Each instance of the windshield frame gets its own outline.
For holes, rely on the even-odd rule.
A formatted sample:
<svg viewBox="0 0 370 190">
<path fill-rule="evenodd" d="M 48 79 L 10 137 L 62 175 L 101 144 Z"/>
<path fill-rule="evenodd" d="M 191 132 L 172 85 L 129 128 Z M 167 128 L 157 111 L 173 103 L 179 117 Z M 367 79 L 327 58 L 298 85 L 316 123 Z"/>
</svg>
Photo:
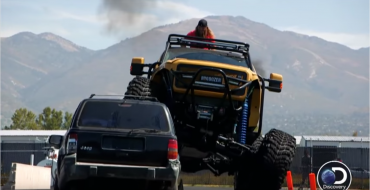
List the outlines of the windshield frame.
<svg viewBox="0 0 370 190">
<path fill-rule="evenodd" d="M 73 126 L 77 128 L 89 129 L 110 130 L 120 130 L 129 131 L 134 130 L 134 131 L 138 129 L 140 130 L 145 127 L 132 128 L 114 127 L 103 127 L 84 125 L 79 125 L 82 113 L 86 104 L 86 103 L 93 102 L 113 102 L 118 104 L 122 103 L 127 104 L 133 104 L 131 105 L 138 104 L 154 106 L 162 107 L 164 115 L 164 121 L 166 122 L 164 127 L 166 127 L 166 129 L 159 128 L 152 128 L 161 132 L 169 132 L 173 130 L 172 128 L 173 128 L 172 120 L 169 120 L 169 114 L 167 109 L 163 108 L 163 105 L 161 105 L 157 103 L 142 101 L 124 101 L 121 99 L 118 100 L 114 99 L 88 99 L 84 101 L 83 101 L 79 107 L 78 112 L 76 116 L 77 116 L 73 122 Z M 150 127 L 146 127 L 144 128 L 151 129 Z"/>
<path fill-rule="evenodd" d="M 243 53 L 231 52 L 233 51 L 228 52 L 223 50 L 209 50 L 197 48 L 177 47 L 169 47 L 169 48 L 165 50 L 161 56 L 160 61 L 161 65 L 165 63 L 169 60 L 174 59 L 169 57 L 171 53 L 172 54 L 176 55 L 174 56 L 179 56 L 183 54 L 192 53 L 204 53 L 220 55 L 226 57 L 231 58 L 233 58 L 227 55 L 235 55 L 235 58 L 239 58 L 244 60 L 245 62 L 245 66 L 241 66 L 244 67 L 248 68 L 254 72 L 254 68 L 251 63 L 249 53 Z M 226 64 L 235 66 L 239 66 L 241 65 L 237 65 L 228 63 L 220 62 L 216 62 L 219 63 Z M 188 59 L 191 60 L 197 60 L 195 59 Z M 202 61 L 206 61 L 208 60 L 204 60 Z M 216 61 L 211 61 L 214 62 Z"/>
</svg>

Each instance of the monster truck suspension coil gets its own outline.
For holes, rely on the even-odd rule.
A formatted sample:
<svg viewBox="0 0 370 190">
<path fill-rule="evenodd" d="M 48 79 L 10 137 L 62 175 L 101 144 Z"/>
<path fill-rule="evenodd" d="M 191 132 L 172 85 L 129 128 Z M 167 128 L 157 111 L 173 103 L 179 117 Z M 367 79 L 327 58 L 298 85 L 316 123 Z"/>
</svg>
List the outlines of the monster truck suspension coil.
<svg viewBox="0 0 370 190">
<path fill-rule="evenodd" d="M 239 130 L 239 143 L 244 144 L 246 144 L 246 139 L 248 123 L 248 96 L 245 100 L 240 117 L 238 126 Z"/>
<path fill-rule="evenodd" d="M 238 142 L 242 144 L 246 144 L 247 131 L 248 125 L 248 120 L 249 102 L 249 98 L 253 91 L 254 87 L 255 86 L 252 86 L 249 93 L 248 94 L 246 98 L 242 107 L 242 111 L 239 118 L 238 128 L 239 130 L 239 137 Z"/>
</svg>

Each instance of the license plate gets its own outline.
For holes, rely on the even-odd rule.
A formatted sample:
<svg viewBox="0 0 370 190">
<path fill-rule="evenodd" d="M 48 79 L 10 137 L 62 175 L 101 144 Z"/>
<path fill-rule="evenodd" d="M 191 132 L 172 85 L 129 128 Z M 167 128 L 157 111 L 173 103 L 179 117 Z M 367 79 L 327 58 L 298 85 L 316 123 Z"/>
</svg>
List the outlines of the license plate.
<svg viewBox="0 0 370 190">
<path fill-rule="evenodd" d="M 127 137 L 109 136 L 104 136 L 102 140 L 102 148 L 107 149 L 112 149 L 131 150 L 144 150 L 145 145 L 145 141 L 144 138 L 135 138 Z"/>
<path fill-rule="evenodd" d="M 213 83 L 218 84 L 222 84 L 222 78 L 224 77 L 213 76 L 209 76 L 203 75 L 200 77 L 200 81 L 205 82 Z"/>
</svg>

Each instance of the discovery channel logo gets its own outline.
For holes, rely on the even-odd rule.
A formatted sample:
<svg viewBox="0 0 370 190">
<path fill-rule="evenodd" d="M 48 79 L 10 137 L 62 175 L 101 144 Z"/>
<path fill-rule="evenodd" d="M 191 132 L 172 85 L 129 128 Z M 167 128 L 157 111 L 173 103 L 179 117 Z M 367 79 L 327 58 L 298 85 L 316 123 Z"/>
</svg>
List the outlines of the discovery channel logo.
<svg viewBox="0 0 370 190">
<path fill-rule="evenodd" d="M 322 190 L 345 190 L 349 189 L 350 186 L 352 181 L 352 177 L 351 173 L 349 169 L 344 163 L 337 161 L 330 161 L 322 165 L 318 172 L 317 178 L 317 182 L 319 186 Z"/>
</svg>

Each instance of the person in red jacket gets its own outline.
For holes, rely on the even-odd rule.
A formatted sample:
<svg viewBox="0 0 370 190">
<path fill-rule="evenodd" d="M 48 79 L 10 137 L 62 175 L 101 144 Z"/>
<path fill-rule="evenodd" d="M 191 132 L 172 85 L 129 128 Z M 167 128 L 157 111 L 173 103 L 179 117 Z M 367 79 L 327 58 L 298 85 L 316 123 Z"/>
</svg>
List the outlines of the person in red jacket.
<svg viewBox="0 0 370 190">
<path fill-rule="evenodd" d="M 208 24 L 206 20 L 204 19 L 200 19 L 202 20 L 199 20 L 198 24 L 195 29 L 195 30 L 190 31 L 187 35 L 188 36 L 200 37 L 210 39 L 215 39 L 215 36 L 213 32 L 208 26 Z M 211 42 L 216 42 L 213 40 L 205 40 Z M 198 39 L 194 39 L 188 38 L 187 39 L 192 40 L 196 40 Z M 209 49 L 209 47 L 207 47 L 203 49 Z M 192 47 L 195 48 L 197 47 Z"/>
</svg>

